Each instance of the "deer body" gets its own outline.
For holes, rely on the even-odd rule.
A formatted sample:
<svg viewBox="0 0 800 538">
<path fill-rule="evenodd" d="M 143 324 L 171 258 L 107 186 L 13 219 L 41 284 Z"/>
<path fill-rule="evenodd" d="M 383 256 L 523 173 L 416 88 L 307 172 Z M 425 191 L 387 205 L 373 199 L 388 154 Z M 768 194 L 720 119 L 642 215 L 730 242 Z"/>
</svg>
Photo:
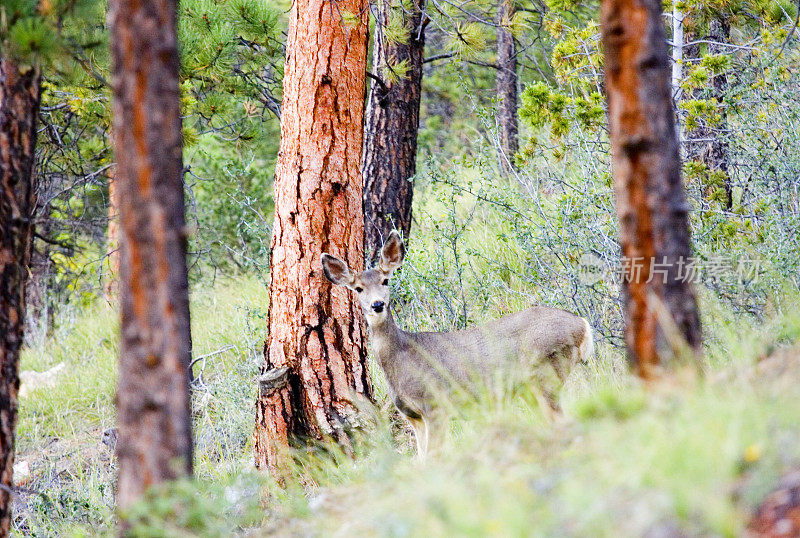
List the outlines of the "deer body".
<svg viewBox="0 0 800 538">
<path fill-rule="evenodd" d="M 476 381 L 488 383 L 498 374 L 506 378 L 519 376 L 543 366 L 551 365 L 559 379 L 564 380 L 573 366 L 589 351 L 590 343 L 584 341 L 589 333 L 585 319 L 559 309 L 536 306 L 475 328 L 451 332 L 433 332 L 411 333 L 398 329 L 390 313 L 383 323 L 371 327 L 373 354 L 378 361 L 396 398 L 402 401 L 403 405 L 424 413 L 431 408 L 432 389 L 442 384 L 453 383 L 468 385 Z"/>
<path fill-rule="evenodd" d="M 457 388 L 469 388 L 481 384 L 488 385 L 496 381 L 543 383 L 542 370 L 551 367 L 562 384 L 573 366 L 591 355 L 593 342 L 591 328 L 585 319 L 563 310 L 541 306 L 535 306 L 474 328 L 450 332 L 405 332 L 397 326 L 388 308 L 389 298 L 388 278 L 402 263 L 404 248 L 398 234 L 393 232 L 384 246 L 379 266 L 353 276 L 344 262 L 327 254 L 323 254 L 323 266 L 326 275 L 331 281 L 356 291 L 370 327 L 373 353 L 385 374 L 390 390 L 390 395 L 398 409 L 413 427 L 420 456 L 426 452 L 430 425 L 435 419 L 438 398 Z M 539 386 L 550 408 L 558 408 L 551 387 Z"/>
</svg>

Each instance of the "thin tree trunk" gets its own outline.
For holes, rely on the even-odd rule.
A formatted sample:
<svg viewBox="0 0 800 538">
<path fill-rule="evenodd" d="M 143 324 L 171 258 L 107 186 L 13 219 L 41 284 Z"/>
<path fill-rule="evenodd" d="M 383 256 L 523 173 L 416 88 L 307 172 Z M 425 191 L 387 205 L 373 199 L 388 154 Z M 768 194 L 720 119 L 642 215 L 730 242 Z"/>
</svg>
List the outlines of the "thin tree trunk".
<svg viewBox="0 0 800 538">
<path fill-rule="evenodd" d="M 26 293 L 26 309 L 25 340 L 26 344 L 31 345 L 42 342 L 48 334 L 52 321 L 52 310 L 48 294 L 50 281 L 53 270 L 53 263 L 50 257 L 49 245 L 43 242 L 39 246 L 41 250 L 37 249 L 36 241 L 33 243 L 28 268 L 28 277 Z M 37 227 L 37 233 L 47 237 L 47 223 L 40 223 Z M 33 214 L 49 214 L 48 208 L 34 208 Z M 40 198 L 37 193 L 36 198 Z"/>
<path fill-rule="evenodd" d="M 717 102 L 720 119 L 718 126 L 710 126 L 706 119 L 701 119 L 698 126 L 685 134 L 686 159 L 699 161 L 707 167 L 710 175 L 715 172 L 721 173 L 722 184 L 708 184 L 703 187 L 703 197 L 707 200 L 713 198 L 718 188 L 722 189 L 722 206 L 728 210 L 732 210 L 733 190 L 730 175 L 730 151 L 727 136 L 728 125 L 727 110 L 722 104 L 729 87 L 728 75 L 724 72 L 710 76 L 711 98 Z M 709 41 L 707 53 L 711 55 L 723 54 L 727 52 L 724 44 L 730 42 L 730 24 L 725 18 L 713 18 L 709 24 L 709 35 L 702 37 Z M 700 45 L 685 46 L 685 55 L 691 58 L 698 58 L 701 54 Z M 708 90 L 704 87 L 695 89 L 690 96 L 693 99 L 702 99 Z M 696 36 L 687 36 L 688 41 L 695 40 Z"/>
<path fill-rule="evenodd" d="M 681 97 L 681 83 L 683 76 L 682 66 L 683 62 L 684 41 L 684 15 L 679 5 L 675 2 L 672 9 L 673 26 L 672 59 L 672 77 L 671 82 L 673 99 L 677 102 Z"/>
<path fill-rule="evenodd" d="M 424 54 L 424 22 L 420 7 L 416 2 L 408 3 L 409 12 L 399 9 L 392 10 L 392 0 L 377 0 L 376 5 L 376 17 L 373 52 L 373 64 L 381 83 L 373 82 L 366 114 L 363 165 L 365 237 L 365 251 L 370 262 L 376 263 L 384 240 L 394 228 L 402 231 L 404 238 L 408 241 L 412 219 L 413 176 L 416 172 L 417 142 Z M 408 37 L 405 43 L 389 42 L 383 32 L 391 17 L 402 17 Z M 408 69 L 403 77 L 392 73 L 392 67 L 404 61 Z"/>
<path fill-rule="evenodd" d="M 601 9 L 602 37 L 605 54 L 605 75 L 608 99 L 613 171 L 623 259 L 625 266 L 623 285 L 626 342 L 630 359 L 635 363 L 637 373 L 646 379 L 656 377 L 661 364 L 678 352 L 681 337 L 695 353 L 701 349 L 701 332 L 697 306 L 692 283 L 681 277 L 682 265 L 688 262 L 691 252 L 688 205 L 681 181 L 680 157 L 670 93 L 670 66 L 659 0 L 603 0 Z"/>
<path fill-rule="evenodd" d="M 105 277 L 104 290 L 104 294 L 107 301 L 112 302 L 116 301 L 118 295 L 119 285 L 120 257 L 119 232 L 119 194 L 115 177 L 115 168 L 109 168 L 107 172 L 109 197 L 108 200 L 108 214 L 106 252 L 108 271 Z"/>
<path fill-rule="evenodd" d="M 121 309 L 121 343 L 117 402 L 119 429 L 117 453 L 119 463 L 118 506 L 125 508 L 138 498 L 147 487 L 192 473 L 192 447 L 188 366 L 191 354 L 182 163 L 182 138 L 178 79 L 179 61 L 176 33 L 176 2 L 168 0 L 114 0 L 110 3 L 109 20 L 113 65 L 114 115 L 113 134 L 117 164 L 116 180 L 119 191 L 121 235 L 120 301 Z"/>
<path fill-rule="evenodd" d="M 284 82 L 280 147 L 275 180 L 275 217 L 271 247 L 270 297 L 268 330 L 256 408 L 254 443 L 256 467 L 277 472 L 287 460 L 283 459 L 290 440 L 304 437 L 318 439 L 329 438 L 347 444 L 346 431 L 356 411 L 353 400 L 359 395 L 371 396 L 365 347 L 365 329 L 359 305 L 350 292 L 343 288 L 332 289 L 322 274 L 321 254 L 326 251 L 344 260 L 357 269 L 363 267 L 363 230 L 361 158 L 368 29 L 368 0 L 311 0 L 293 4 L 290 14 Z"/>
<path fill-rule="evenodd" d="M 36 68 L 22 68 L 10 59 L 0 58 L 0 536 L 8 536 L 11 519 L 11 502 L 10 489 L 13 485 L 13 468 L 15 452 L 15 431 L 17 422 L 19 379 L 19 355 L 23 342 L 23 333 L 26 314 L 26 287 L 32 247 L 34 198 L 33 178 L 38 115 L 40 99 L 40 71 Z"/>
<path fill-rule="evenodd" d="M 692 130 L 682 130 L 683 138 L 681 139 L 683 155 L 686 161 L 698 160 L 703 146 L 693 141 L 704 136 L 701 131 L 700 126 Z M 684 12 L 683 24 L 684 28 L 684 43 L 682 49 L 682 55 L 688 71 L 691 67 L 691 62 L 699 57 L 700 53 L 699 45 L 695 42 L 698 38 L 693 31 L 687 30 L 687 16 Z M 700 98 L 700 89 L 691 89 L 687 92 L 681 92 L 681 99 L 693 99 Z"/>
<path fill-rule="evenodd" d="M 703 153 L 703 160 L 712 172 L 717 172 L 721 174 L 722 185 L 711 185 L 707 191 L 707 198 L 720 187 L 722 188 L 722 203 L 726 210 L 731 210 L 733 203 L 732 183 L 730 176 L 730 152 L 727 137 L 728 124 L 727 109 L 723 103 L 725 94 L 729 87 L 728 75 L 724 72 L 712 76 L 713 98 L 717 101 L 720 120 L 718 128 L 708 130 L 708 135 L 712 140 L 706 144 Z M 709 54 L 714 55 L 724 54 L 727 52 L 724 44 L 730 42 L 730 23 L 720 16 L 711 20 L 709 38 L 713 43 L 709 44 Z"/>
<path fill-rule="evenodd" d="M 496 90 L 498 101 L 497 117 L 500 140 L 500 149 L 499 162 L 501 171 L 507 174 L 514 170 L 514 158 L 518 150 L 518 135 L 517 112 L 518 107 L 517 88 L 517 64 L 515 40 L 510 28 L 515 14 L 515 0 L 499 0 L 498 10 Z"/>
<path fill-rule="evenodd" d="M 672 9 L 673 38 L 672 43 L 672 62 L 671 85 L 672 95 L 673 101 L 676 105 L 682 98 L 682 93 L 681 84 L 683 77 L 684 39 L 684 14 L 677 3 L 674 3 Z M 679 152 L 684 142 L 684 136 L 682 126 L 679 115 L 676 119 L 676 134 L 679 145 Z"/>
</svg>

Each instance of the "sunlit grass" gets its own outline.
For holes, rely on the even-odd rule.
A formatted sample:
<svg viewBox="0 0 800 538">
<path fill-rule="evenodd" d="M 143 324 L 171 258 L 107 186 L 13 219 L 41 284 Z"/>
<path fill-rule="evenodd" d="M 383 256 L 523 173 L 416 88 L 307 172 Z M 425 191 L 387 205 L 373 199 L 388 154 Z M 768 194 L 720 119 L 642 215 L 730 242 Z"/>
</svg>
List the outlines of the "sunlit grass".
<svg viewBox="0 0 800 538">
<path fill-rule="evenodd" d="M 18 450 L 23 452 L 48 438 L 73 437 L 90 429 L 112 427 L 114 420 L 113 401 L 118 345 L 116 315 L 108 304 L 98 301 L 94 308 L 83 311 L 74 310 L 63 316 L 54 333 L 42 345 L 24 350 L 21 359 L 21 370 L 45 371 L 63 362 L 65 366 L 57 381 L 57 389 L 47 387 L 36 390 L 21 400 L 17 440 Z"/>
<path fill-rule="evenodd" d="M 107 302 L 99 300 L 89 307 L 66 310 L 59 319 L 59 325 L 42 344 L 24 350 L 21 360 L 21 370 L 44 371 L 62 362 L 66 365 L 54 386 L 35 390 L 21 399 L 17 439 L 18 460 L 30 461 L 32 474 L 28 486 L 46 496 L 30 498 L 27 524 L 31 530 L 44 535 L 72 534 L 74 525 L 85 520 L 110 532 L 113 525 L 113 485 L 112 450 L 101 442 L 103 431 L 116 425 L 114 402 L 118 353 L 118 315 Z M 213 481 L 239 475 L 253 461 L 249 444 L 253 426 L 254 378 L 263 347 L 266 306 L 266 287 L 256 277 L 219 281 L 212 286 L 196 286 L 191 294 L 193 357 L 209 356 L 193 367 L 196 380 L 193 396 L 196 449 L 195 465 L 196 475 Z"/>
<path fill-rule="evenodd" d="M 800 412 L 800 387 L 776 390 L 775 379 L 743 378 L 724 382 L 692 376 L 680 377 L 647 391 L 634 380 L 613 379 L 577 389 L 565 417 L 550 425 L 535 406 L 525 404 L 536 400 L 522 393 L 493 402 L 485 399 L 459 409 L 459 418 L 435 453 L 422 464 L 383 440 L 387 435 L 370 433 L 366 455 L 344 468 L 350 479 L 332 478 L 325 464 L 302 468 L 322 490 L 311 493 L 307 517 L 319 534 L 439 536 L 454 535 L 637 536 L 664 524 L 705 534 L 741 535 L 752 508 L 774 484 L 789 462 L 800 462 L 800 436 L 796 432 L 796 418 Z M 745 372 L 752 363 L 745 356 L 735 366 Z M 377 424 L 378 433 L 388 428 L 386 423 Z"/>
</svg>

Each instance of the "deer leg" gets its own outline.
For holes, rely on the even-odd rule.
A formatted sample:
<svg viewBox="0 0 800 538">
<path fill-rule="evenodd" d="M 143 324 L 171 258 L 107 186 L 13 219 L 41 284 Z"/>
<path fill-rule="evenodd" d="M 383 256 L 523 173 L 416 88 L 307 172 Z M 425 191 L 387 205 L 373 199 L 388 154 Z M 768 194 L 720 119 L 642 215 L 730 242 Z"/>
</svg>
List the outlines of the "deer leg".
<svg viewBox="0 0 800 538">
<path fill-rule="evenodd" d="M 549 358 L 549 362 L 552 366 L 557 376 L 563 385 L 569 376 L 572 370 L 580 361 L 580 352 L 578 347 L 572 347 L 560 352 L 552 354 Z"/>
<path fill-rule="evenodd" d="M 429 434 L 427 424 L 423 418 L 414 418 L 406 417 L 414 432 L 417 449 L 417 459 L 423 462 L 427 454 L 428 448 Z"/>
<path fill-rule="evenodd" d="M 566 366 L 564 363 L 564 358 L 560 353 L 551 357 L 550 362 L 556 375 L 562 384 L 563 385 L 565 383 L 568 373 Z"/>
<path fill-rule="evenodd" d="M 543 388 L 542 391 L 543 396 L 547 409 L 550 413 L 551 419 L 556 415 L 561 413 L 561 407 L 556 396 L 553 391 Z"/>
<path fill-rule="evenodd" d="M 548 421 L 553 422 L 557 416 L 561 414 L 561 408 L 558 402 L 557 392 L 563 385 L 566 378 L 569 372 L 568 368 L 559 359 L 561 358 L 559 354 L 553 354 L 548 356 L 546 361 L 541 367 L 542 369 L 534 377 L 533 392 L 539 406 Z M 548 363 L 553 370 L 557 379 L 553 379 L 552 374 L 548 375 L 546 372 Z"/>
<path fill-rule="evenodd" d="M 554 422 L 556 414 L 560 412 L 560 408 L 557 403 L 556 399 L 553 394 L 544 387 L 544 383 L 537 379 L 531 386 L 532 392 L 540 409 L 548 422 Z"/>
</svg>

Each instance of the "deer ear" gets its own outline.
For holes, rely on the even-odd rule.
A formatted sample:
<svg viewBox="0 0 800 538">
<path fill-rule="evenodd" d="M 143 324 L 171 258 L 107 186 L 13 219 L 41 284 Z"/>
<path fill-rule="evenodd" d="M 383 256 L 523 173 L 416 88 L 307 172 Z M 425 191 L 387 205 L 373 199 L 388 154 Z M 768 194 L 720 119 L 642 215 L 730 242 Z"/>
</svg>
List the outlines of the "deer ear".
<svg viewBox="0 0 800 538">
<path fill-rule="evenodd" d="M 324 253 L 323 252 L 321 260 L 324 273 L 328 280 L 334 284 L 346 286 L 350 287 L 354 281 L 354 276 L 351 272 L 346 262 L 345 262 L 334 256 Z"/>
<path fill-rule="evenodd" d="M 394 229 L 390 234 L 382 249 L 379 265 L 379 269 L 386 274 L 390 274 L 401 266 L 405 253 L 405 247 L 399 233 Z"/>
</svg>

